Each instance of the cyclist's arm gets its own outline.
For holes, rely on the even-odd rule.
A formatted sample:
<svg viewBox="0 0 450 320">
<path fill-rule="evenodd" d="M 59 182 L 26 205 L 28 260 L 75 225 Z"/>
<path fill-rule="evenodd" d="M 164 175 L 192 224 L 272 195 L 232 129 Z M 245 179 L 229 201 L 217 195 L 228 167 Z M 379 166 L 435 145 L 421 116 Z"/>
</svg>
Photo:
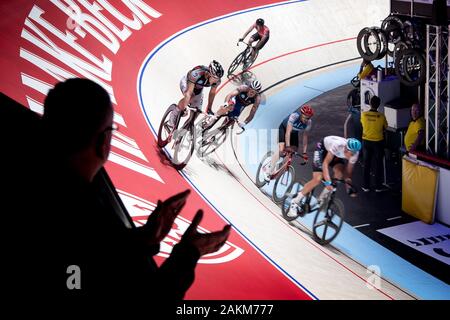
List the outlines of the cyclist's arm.
<svg viewBox="0 0 450 320">
<path fill-rule="evenodd" d="M 256 112 L 259 107 L 259 106 L 261 99 L 259 95 L 258 94 L 257 98 L 256 98 L 249 115 L 245 121 L 245 123 L 249 123 L 253 118 Z"/>
<path fill-rule="evenodd" d="M 258 106 L 255 102 L 252 107 L 250 111 L 249 115 L 244 122 L 245 122 L 245 124 L 249 123 L 253 118 L 258 108 Z"/>
<path fill-rule="evenodd" d="M 285 143 L 286 147 L 290 147 L 290 136 L 292 132 L 293 127 L 291 123 L 288 122 L 287 125 L 285 136 Z"/>
<path fill-rule="evenodd" d="M 210 110 L 211 112 L 212 105 L 216 94 L 217 88 L 217 86 L 212 86 L 209 93 L 208 99 L 208 103 L 206 111 L 208 113 Z"/>
<path fill-rule="evenodd" d="M 330 152 L 328 152 L 325 158 L 324 158 L 322 166 L 323 178 L 326 181 L 331 181 L 331 179 L 329 171 L 329 165 L 333 159 L 334 157 L 334 155 Z"/>
<path fill-rule="evenodd" d="M 246 36 L 251 32 L 254 27 L 254 25 L 250 25 L 252 26 L 246 31 L 244 35 L 241 39 L 245 39 Z"/>
<path fill-rule="evenodd" d="M 180 109 L 184 110 L 189 103 L 190 101 L 194 90 L 195 84 L 191 82 L 188 82 L 187 88 L 184 94 L 184 98 L 180 100 L 178 107 Z"/>
<path fill-rule="evenodd" d="M 240 92 L 236 89 L 232 91 L 225 97 L 225 103 L 228 104 L 228 101 L 232 98 L 238 95 L 239 93 Z"/>
<path fill-rule="evenodd" d="M 309 132 L 305 131 L 303 133 L 302 145 L 303 143 L 303 153 L 306 153 L 307 152 L 308 138 L 308 133 Z"/>
</svg>

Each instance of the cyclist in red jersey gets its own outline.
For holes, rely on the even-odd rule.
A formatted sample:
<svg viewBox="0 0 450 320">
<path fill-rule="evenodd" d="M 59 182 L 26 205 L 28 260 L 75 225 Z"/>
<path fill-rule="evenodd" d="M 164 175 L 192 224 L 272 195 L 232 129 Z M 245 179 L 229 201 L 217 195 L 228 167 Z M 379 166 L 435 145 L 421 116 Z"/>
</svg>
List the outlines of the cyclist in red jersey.
<svg viewBox="0 0 450 320">
<path fill-rule="evenodd" d="M 264 20 L 262 18 L 258 18 L 255 23 L 250 26 L 250 27 L 245 33 L 243 37 L 239 39 L 239 41 L 243 41 L 248 34 L 255 28 L 257 32 L 252 35 L 247 43 L 251 46 L 254 41 L 258 41 L 258 43 L 254 46 L 252 46 L 253 51 L 252 52 L 252 60 L 256 59 L 255 58 L 256 52 L 263 48 L 269 39 L 270 35 L 270 31 L 268 27 L 264 24 Z"/>
</svg>

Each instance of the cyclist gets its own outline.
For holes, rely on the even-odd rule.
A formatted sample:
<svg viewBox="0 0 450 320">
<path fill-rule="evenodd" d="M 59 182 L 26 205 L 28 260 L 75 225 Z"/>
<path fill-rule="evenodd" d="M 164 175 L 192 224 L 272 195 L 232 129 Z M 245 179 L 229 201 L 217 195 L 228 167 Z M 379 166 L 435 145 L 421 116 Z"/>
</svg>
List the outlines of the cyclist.
<svg viewBox="0 0 450 320">
<path fill-rule="evenodd" d="M 206 125 L 205 123 L 204 129 L 207 129 L 210 124 L 216 119 L 221 116 L 226 115 L 231 118 L 235 117 L 239 117 L 244 108 L 250 105 L 253 105 L 249 115 L 243 122 L 238 122 L 238 126 L 243 127 L 252 120 L 259 106 L 261 99 L 260 90 L 261 92 L 262 86 L 258 80 L 254 80 L 247 85 L 241 85 L 231 92 L 225 97 L 225 101 L 228 105 L 221 106 L 216 113 Z"/>
<path fill-rule="evenodd" d="M 275 169 L 275 165 L 280 157 L 284 155 L 286 148 L 292 149 L 295 151 L 299 145 L 300 136 L 303 135 L 302 141 L 303 149 L 302 155 L 305 162 L 307 162 L 308 158 L 307 154 L 308 136 L 312 126 L 312 121 L 311 119 L 314 113 L 313 109 L 308 105 L 303 105 L 290 115 L 280 124 L 279 129 L 278 141 L 279 152 L 275 152 L 272 157 L 270 166 L 264 170 L 263 169 L 264 178 L 267 182 L 270 181 L 270 177 Z"/>
<path fill-rule="evenodd" d="M 357 195 L 351 186 L 351 180 L 353 168 L 358 158 L 361 147 L 361 143 L 358 139 L 352 138 L 347 139 L 337 136 L 327 136 L 318 143 L 314 153 L 312 166 L 313 172 L 313 178 L 303 186 L 303 188 L 292 201 L 289 212 L 286 214 L 290 217 L 297 216 L 298 208 L 302 199 L 318 185 L 319 185 L 323 178 L 325 187 L 324 190 L 319 197 L 319 201 L 325 198 L 328 192 L 333 190 L 329 168 L 332 167 L 336 178 L 341 179 L 345 177 L 346 189 L 348 194 L 353 197 Z M 347 163 L 344 172 L 344 166 L 346 161 Z"/>
<path fill-rule="evenodd" d="M 180 88 L 183 94 L 183 98 L 179 102 L 176 109 L 171 114 L 169 124 L 173 131 L 175 128 L 176 124 L 180 115 L 185 109 L 188 104 L 200 110 L 203 102 L 203 87 L 211 87 L 208 98 L 208 104 L 206 110 L 207 115 L 212 113 L 211 109 L 216 93 L 217 88 L 220 84 L 224 71 L 220 63 L 214 60 L 207 66 L 202 66 L 204 65 L 197 66 L 188 72 L 180 81 Z"/>
<path fill-rule="evenodd" d="M 263 23 L 265 23 L 263 19 L 262 18 L 258 18 L 254 24 L 252 24 L 239 41 L 243 41 L 250 32 L 255 28 L 257 32 L 252 35 L 247 43 L 251 46 L 254 41 L 258 41 L 256 45 L 252 47 L 252 61 L 254 61 L 256 55 L 256 51 L 258 51 L 262 49 L 265 45 L 269 39 L 270 35 L 270 31 L 268 27 Z"/>
</svg>

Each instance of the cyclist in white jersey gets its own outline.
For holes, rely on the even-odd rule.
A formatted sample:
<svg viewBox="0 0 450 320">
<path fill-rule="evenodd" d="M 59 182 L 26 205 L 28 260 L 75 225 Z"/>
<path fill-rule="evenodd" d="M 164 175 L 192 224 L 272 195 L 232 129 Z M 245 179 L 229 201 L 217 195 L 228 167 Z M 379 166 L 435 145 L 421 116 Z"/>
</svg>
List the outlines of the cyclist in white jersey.
<svg viewBox="0 0 450 320">
<path fill-rule="evenodd" d="M 208 114 L 212 113 L 211 109 L 216 93 L 217 89 L 221 82 L 224 71 L 220 63 L 213 59 L 209 66 L 202 66 L 204 65 L 197 66 L 188 72 L 180 81 L 180 89 L 183 93 L 183 97 L 179 102 L 177 107 L 171 114 L 169 124 L 172 128 L 174 128 L 180 115 L 186 108 L 188 104 L 195 108 L 200 109 L 203 102 L 203 88 L 207 87 L 211 87 L 208 98 L 208 104 L 205 112 Z"/>
<path fill-rule="evenodd" d="M 318 185 L 323 181 L 325 188 L 319 198 L 319 202 L 325 197 L 327 193 L 333 190 L 329 167 L 333 167 L 334 176 L 337 180 L 345 178 L 347 193 L 351 196 L 357 196 L 351 185 L 351 179 L 354 165 L 357 161 L 361 147 L 361 142 L 354 138 L 347 139 L 337 136 L 327 136 L 318 143 L 314 152 L 312 165 L 313 173 L 313 178 L 303 186 L 303 188 L 292 201 L 289 212 L 286 214 L 290 217 L 297 216 L 297 211 L 301 200 Z"/>
<path fill-rule="evenodd" d="M 314 113 L 313 109 L 308 105 L 304 105 L 294 112 L 281 123 L 279 127 L 279 133 L 278 137 L 279 141 L 278 146 L 279 152 L 274 152 L 272 157 L 270 166 L 263 169 L 264 178 L 267 182 L 270 181 L 270 177 L 275 169 L 275 165 L 279 159 L 280 156 L 284 156 L 286 148 L 296 151 L 299 146 L 300 137 L 302 134 L 302 142 L 303 148 L 302 157 L 306 163 L 308 159 L 307 153 L 308 137 L 312 126 L 312 122 L 311 118 Z"/>
</svg>

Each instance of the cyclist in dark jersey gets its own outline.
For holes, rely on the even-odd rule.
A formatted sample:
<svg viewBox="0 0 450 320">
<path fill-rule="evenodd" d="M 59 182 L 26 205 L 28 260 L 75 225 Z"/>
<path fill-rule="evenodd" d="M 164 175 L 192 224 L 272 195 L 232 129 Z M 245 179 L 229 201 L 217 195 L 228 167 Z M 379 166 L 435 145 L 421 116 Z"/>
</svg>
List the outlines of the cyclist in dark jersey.
<svg viewBox="0 0 450 320">
<path fill-rule="evenodd" d="M 247 43 L 251 46 L 254 41 L 258 41 L 256 45 L 251 47 L 253 48 L 252 55 L 252 60 L 256 59 L 255 58 L 256 52 L 262 49 L 265 45 L 269 39 L 270 35 L 270 31 L 268 27 L 264 24 L 264 20 L 260 18 L 259 17 L 254 24 L 252 24 L 239 41 L 243 41 L 248 34 L 255 28 L 257 32 L 252 35 Z"/>
<path fill-rule="evenodd" d="M 291 114 L 280 124 L 279 129 L 278 144 L 279 148 L 279 152 L 275 152 L 272 157 L 270 166 L 263 169 L 264 177 L 266 181 L 270 181 L 270 177 L 275 169 L 275 165 L 279 159 L 280 155 L 284 155 L 286 147 L 295 151 L 298 148 L 299 144 L 300 135 L 302 135 L 303 154 L 302 152 L 303 159 L 307 162 L 308 158 L 307 154 L 308 136 L 312 126 L 312 122 L 311 118 L 314 113 L 312 108 L 308 105 L 304 105 Z"/>
<path fill-rule="evenodd" d="M 246 85 L 241 85 L 231 92 L 225 97 L 225 101 L 228 105 L 221 106 L 214 116 L 211 120 L 217 119 L 217 117 L 221 116 L 226 115 L 231 118 L 238 118 L 245 107 L 253 105 L 249 115 L 243 122 L 238 122 L 238 126 L 243 127 L 252 120 L 259 106 L 261 99 L 260 93 L 258 92 L 262 89 L 261 83 L 257 80 L 253 80 L 250 84 Z"/>
<path fill-rule="evenodd" d="M 217 88 L 221 82 L 220 80 L 224 73 L 223 69 L 219 62 L 213 60 L 208 67 L 206 66 L 198 66 L 189 71 L 180 81 L 180 88 L 183 94 L 183 98 L 179 101 L 178 106 L 171 114 L 169 125 L 174 128 L 179 116 L 185 109 L 188 104 L 195 108 L 201 109 L 203 98 L 203 87 L 211 87 L 208 98 L 208 104 L 206 109 L 206 113 L 211 113 L 211 109 L 216 93 Z"/>
</svg>

